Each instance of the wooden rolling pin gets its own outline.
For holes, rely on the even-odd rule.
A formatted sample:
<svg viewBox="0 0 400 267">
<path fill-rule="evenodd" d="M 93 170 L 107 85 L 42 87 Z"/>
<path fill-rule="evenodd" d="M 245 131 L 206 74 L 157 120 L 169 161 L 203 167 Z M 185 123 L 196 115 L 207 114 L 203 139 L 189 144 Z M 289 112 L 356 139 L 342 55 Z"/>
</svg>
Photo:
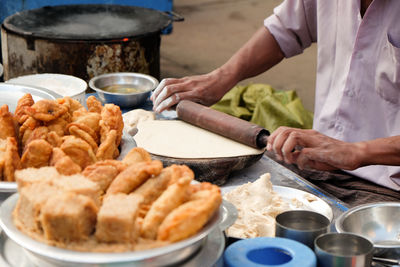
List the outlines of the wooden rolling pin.
<svg viewBox="0 0 400 267">
<path fill-rule="evenodd" d="M 187 100 L 183 100 L 176 106 L 176 110 L 178 118 L 184 121 L 197 126 L 231 139 L 255 148 L 265 148 L 269 134 L 267 130 L 255 124 L 249 122 L 229 115 L 210 108 Z"/>
</svg>

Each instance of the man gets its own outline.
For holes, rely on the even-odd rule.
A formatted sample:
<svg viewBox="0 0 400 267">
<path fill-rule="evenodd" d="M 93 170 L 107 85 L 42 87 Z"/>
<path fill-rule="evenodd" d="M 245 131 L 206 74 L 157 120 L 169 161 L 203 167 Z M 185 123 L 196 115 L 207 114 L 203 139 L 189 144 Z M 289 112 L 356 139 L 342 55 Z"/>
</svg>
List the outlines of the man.
<svg viewBox="0 0 400 267">
<path fill-rule="evenodd" d="M 351 204 L 372 201 L 371 197 L 378 197 L 374 200 L 400 200 L 400 155 L 400 26 L 400 0 L 337 0 L 333 1 L 319 0 L 286 0 L 274 10 L 274 14 L 266 19 L 262 28 L 258 30 L 248 42 L 221 67 L 207 74 L 179 79 L 164 79 L 152 96 L 155 111 L 160 112 L 174 105 L 183 99 L 187 99 L 209 105 L 216 103 L 226 92 L 241 80 L 260 74 L 286 58 L 299 54 L 313 42 L 318 42 L 318 58 L 314 120 L 313 130 L 305 130 L 283 127 L 279 128 L 269 137 L 267 149 L 274 152 L 277 159 L 289 164 L 297 164 L 300 168 L 311 168 L 319 170 L 329 170 L 342 169 L 348 171 L 333 173 L 316 173 L 326 176 L 331 185 L 316 182 L 320 186 Z M 364 193 L 353 191 L 355 187 L 363 187 Z M 301 175 L 309 178 L 316 174 L 307 172 Z M 350 190 L 341 191 L 343 186 Z M 366 181 L 381 185 L 376 186 Z"/>
</svg>

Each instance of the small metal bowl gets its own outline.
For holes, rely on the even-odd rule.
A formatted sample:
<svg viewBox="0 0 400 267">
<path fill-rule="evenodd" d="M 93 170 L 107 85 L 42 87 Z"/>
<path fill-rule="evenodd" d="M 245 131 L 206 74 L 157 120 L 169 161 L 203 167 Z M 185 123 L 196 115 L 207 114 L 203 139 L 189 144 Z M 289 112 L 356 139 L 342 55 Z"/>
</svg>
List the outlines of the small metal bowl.
<svg viewBox="0 0 400 267">
<path fill-rule="evenodd" d="M 97 76 L 93 78 L 89 81 L 89 87 L 97 92 L 100 99 L 103 103 L 113 103 L 123 108 L 130 108 L 138 106 L 146 101 L 152 91 L 157 87 L 159 83 L 157 79 L 149 75 L 139 73 L 123 72 L 118 73 L 112 73 L 104 74 Z M 141 91 L 140 92 L 128 93 L 116 93 L 110 92 L 103 90 L 104 88 L 113 85 L 129 85 Z"/>
<path fill-rule="evenodd" d="M 395 259 L 400 258 L 400 202 L 378 202 L 380 203 L 375 203 L 358 206 L 348 210 L 339 217 L 336 221 L 335 226 L 338 232 L 341 233 L 346 232 L 355 233 L 367 238 L 373 242 L 375 251 L 373 255 Z"/>
</svg>

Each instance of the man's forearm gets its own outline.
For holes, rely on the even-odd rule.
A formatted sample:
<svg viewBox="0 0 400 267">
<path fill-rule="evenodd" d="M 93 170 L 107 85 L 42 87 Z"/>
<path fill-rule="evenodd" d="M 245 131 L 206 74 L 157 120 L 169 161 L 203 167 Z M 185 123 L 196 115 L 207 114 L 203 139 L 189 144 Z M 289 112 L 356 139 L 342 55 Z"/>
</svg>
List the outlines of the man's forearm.
<svg viewBox="0 0 400 267">
<path fill-rule="evenodd" d="M 227 76 L 231 79 L 233 84 L 235 84 L 244 79 L 255 76 L 269 69 L 281 61 L 284 57 L 284 56 L 278 44 L 275 39 L 266 27 L 263 27 L 258 30 L 245 45 L 241 48 L 222 66 L 216 70 L 221 76 Z"/>
<path fill-rule="evenodd" d="M 361 152 L 361 166 L 372 165 L 400 165 L 400 136 L 392 136 L 394 137 L 381 138 L 373 140 L 356 143 L 359 148 Z"/>
</svg>

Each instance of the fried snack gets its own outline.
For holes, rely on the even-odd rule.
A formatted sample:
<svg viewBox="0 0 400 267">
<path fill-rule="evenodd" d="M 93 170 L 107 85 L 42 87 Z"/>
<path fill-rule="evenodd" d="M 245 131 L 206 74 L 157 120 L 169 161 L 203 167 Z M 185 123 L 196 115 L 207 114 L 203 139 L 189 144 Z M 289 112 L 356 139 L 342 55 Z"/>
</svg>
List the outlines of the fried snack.
<svg viewBox="0 0 400 267">
<path fill-rule="evenodd" d="M 54 179 L 58 179 L 60 175 L 56 169 L 57 168 L 51 167 L 43 167 L 41 168 L 28 168 L 15 171 L 15 177 L 19 192 L 24 187 L 30 186 L 31 185 L 35 183 L 45 182 L 45 183 L 49 182 L 49 183 Z"/>
<path fill-rule="evenodd" d="M 69 133 L 70 134 L 82 139 L 88 143 L 92 148 L 93 152 L 96 153 L 98 148 L 98 146 L 94 138 L 95 137 L 96 139 L 96 136 L 94 132 L 93 132 L 94 136 L 94 137 L 89 133 L 81 129 L 82 127 L 76 124 L 73 123 L 68 125 L 67 129 Z M 92 131 L 94 131 L 89 128 L 89 132 Z"/>
<path fill-rule="evenodd" d="M 52 146 L 46 141 L 42 139 L 37 139 L 28 143 L 24 149 L 24 153 L 22 154 L 21 161 L 22 168 L 34 167 L 37 168 L 48 166 L 50 158 L 52 151 Z"/>
<path fill-rule="evenodd" d="M 5 181 L 9 181 L 10 182 L 15 181 L 14 174 L 15 171 L 21 168 L 21 162 L 18 151 L 18 145 L 16 139 L 12 137 L 8 137 L 7 140 L 6 149 L 4 157 L 4 164 L 3 177 Z"/>
<path fill-rule="evenodd" d="M 49 163 L 50 166 L 54 166 L 57 171 L 61 174 L 66 175 L 71 175 L 75 174 L 80 173 L 82 169 L 79 165 L 72 161 L 72 159 L 64 153 L 61 149 L 57 147 L 53 147 L 51 157 Z"/>
<path fill-rule="evenodd" d="M 59 175 L 57 179 L 52 179 L 52 184 L 61 190 L 64 191 L 86 196 L 92 199 L 97 206 L 100 206 L 101 202 L 100 195 L 101 197 L 101 191 L 98 185 L 84 176 L 80 174 L 77 174 L 69 176 Z"/>
<path fill-rule="evenodd" d="M 159 175 L 150 178 L 138 188 L 133 193 L 143 196 L 144 200 L 142 205 L 148 205 L 154 202 L 164 191 L 170 184 L 177 182 L 179 178 L 184 177 L 190 177 L 193 181 L 194 177 L 194 173 L 190 168 L 185 165 L 177 165 L 173 164 L 173 165 L 167 167 L 163 169 Z"/>
<path fill-rule="evenodd" d="M 169 186 L 153 204 L 152 204 L 150 209 L 144 218 L 140 232 L 141 236 L 148 239 L 156 239 L 157 235 L 158 228 L 160 225 L 170 212 L 182 204 L 188 197 L 188 192 L 187 190 L 192 179 L 191 177 L 186 176 L 181 178 L 175 183 Z"/>
<path fill-rule="evenodd" d="M 0 107 L 0 139 L 5 139 L 8 137 L 12 137 L 17 138 L 16 122 L 13 115 L 9 110 L 8 105 L 4 104 L 4 105 Z"/>
<path fill-rule="evenodd" d="M 27 115 L 24 109 L 26 108 L 24 107 L 29 107 L 33 105 L 34 103 L 34 101 L 31 95 L 32 94 L 27 93 L 18 100 L 16 109 L 15 110 L 14 115 L 17 120 L 19 124 L 22 124 L 28 119 L 29 115 Z"/>
<path fill-rule="evenodd" d="M 25 146 L 34 140 L 42 139 L 45 140 L 47 139 L 47 136 L 49 132 L 48 128 L 44 126 L 40 126 L 34 129 L 33 130 L 26 141 L 25 142 Z M 24 148 L 23 151 L 25 150 Z"/>
<path fill-rule="evenodd" d="M 20 126 L 19 131 L 19 138 L 21 146 L 24 147 L 26 144 L 30 136 L 34 130 L 36 128 L 40 126 L 41 126 L 41 122 L 40 122 L 32 117 L 28 117 L 24 123 Z"/>
<path fill-rule="evenodd" d="M 128 165 L 118 160 L 104 160 L 97 162 L 100 164 L 107 165 L 111 165 L 115 167 L 118 171 L 118 173 L 120 173 L 125 170 L 128 166 Z"/>
<path fill-rule="evenodd" d="M 72 97 L 65 96 L 67 97 L 59 98 L 58 97 L 57 102 L 62 105 L 66 106 L 68 110 L 68 112 L 72 117 L 73 112 L 82 108 L 84 108 L 80 102 L 71 98 Z"/>
<path fill-rule="evenodd" d="M 186 238 L 196 233 L 204 226 L 221 204 L 222 200 L 220 189 L 215 185 L 205 182 L 197 185 L 191 185 L 192 193 L 189 201 L 176 208 L 167 216 L 158 229 L 157 238 L 159 240 L 175 242 Z"/>
<path fill-rule="evenodd" d="M 122 193 L 130 193 L 152 176 L 158 175 L 162 171 L 163 166 L 161 161 L 156 160 L 149 162 L 144 162 L 131 165 L 119 174 L 113 181 L 107 190 L 107 194 L 113 194 L 121 192 Z"/>
<path fill-rule="evenodd" d="M 125 156 L 122 161 L 124 163 L 128 165 L 129 165 L 140 162 L 149 162 L 151 161 L 151 157 L 149 153 L 144 149 L 139 147 L 134 147 L 136 148 L 132 148 Z"/>
<path fill-rule="evenodd" d="M 13 213 L 14 218 L 16 218 L 18 223 L 16 224 L 19 229 L 24 229 L 20 224 L 21 224 L 28 230 L 36 232 L 40 232 L 41 228 L 40 220 L 40 216 L 41 208 L 50 197 L 60 192 L 56 187 L 49 184 L 45 182 L 40 182 L 38 183 L 33 183 L 32 185 L 24 187 L 19 191 L 19 196 L 17 204 L 15 209 Z"/>
<path fill-rule="evenodd" d="M 96 158 L 99 160 L 103 160 L 112 159 L 118 157 L 119 153 L 118 147 L 116 144 L 117 135 L 117 131 L 115 130 L 111 130 L 108 134 L 106 138 L 101 143 L 98 149 L 96 154 Z"/>
<path fill-rule="evenodd" d="M 96 162 L 96 157 L 91 147 L 88 143 L 81 139 L 74 136 L 64 136 L 62 145 L 60 147 L 66 155 L 68 155 L 72 160 L 74 162 L 80 166 L 83 169 L 87 166 Z"/>
<path fill-rule="evenodd" d="M 119 173 L 119 172 L 116 166 L 101 161 L 88 166 L 83 170 L 82 175 L 83 175 L 90 180 L 96 183 L 100 188 L 103 192 L 106 192 L 109 186 L 114 179 Z"/>
<path fill-rule="evenodd" d="M 87 107 L 88 107 L 88 111 L 91 112 L 100 114 L 102 110 L 102 106 L 101 102 L 97 100 L 97 98 L 93 96 L 89 96 L 86 101 Z"/>
<path fill-rule="evenodd" d="M 119 146 L 122 137 L 122 133 L 124 125 L 122 117 L 122 113 L 119 107 L 119 106 L 112 104 L 105 104 L 101 112 L 101 119 L 99 123 L 100 127 L 100 136 L 101 144 L 107 137 L 107 136 L 111 130 L 116 130 L 117 134 L 116 145 Z"/>
<path fill-rule="evenodd" d="M 0 181 L 4 180 L 3 179 L 3 173 L 5 162 L 5 155 L 6 151 L 7 141 L 6 139 L 0 139 Z"/>
<path fill-rule="evenodd" d="M 61 137 L 55 132 L 54 131 L 50 131 L 47 136 L 46 139 L 46 141 L 54 147 L 60 147 L 63 141 Z"/>
<path fill-rule="evenodd" d="M 41 209 L 40 220 L 44 233 L 46 239 L 64 242 L 88 240 L 89 236 L 94 230 L 96 223 L 98 209 L 92 199 L 86 196 L 67 192 L 63 192 L 56 195 L 52 195 L 45 203 Z"/>
<path fill-rule="evenodd" d="M 66 130 L 67 125 L 71 122 L 71 118 L 69 114 L 70 113 L 66 113 L 51 121 L 43 123 L 49 129 L 49 131 L 53 131 L 55 132 L 61 137 L 63 136 L 67 133 Z"/>
<path fill-rule="evenodd" d="M 40 100 L 29 107 L 25 107 L 24 109 L 26 113 L 30 116 L 31 116 L 37 120 L 47 122 L 57 119 L 68 111 L 67 107 L 61 104 L 57 103 L 57 101 L 45 99 L 41 100 Z"/>
<path fill-rule="evenodd" d="M 72 122 L 82 129 L 90 134 L 96 142 L 97 143 L 99 143 L 100 127 L 99 123 L 101 118 L 101 116 L 99 113 L 83 111 L 84 110 L 80 110 L 73 113 Z"/>
<path fill-rule="evenodd" d="M 122 193 L 117 194 L 109 195 L 104 198 L 103 203 L 98 214 L 95 235 L 98 241 L 107 242 L 127 242 L 131 243 L 136 240 L 139 232 L 136 221 L 139 205 L 143 198 L 134 194 L 127 195 Z"/>
</svg>

